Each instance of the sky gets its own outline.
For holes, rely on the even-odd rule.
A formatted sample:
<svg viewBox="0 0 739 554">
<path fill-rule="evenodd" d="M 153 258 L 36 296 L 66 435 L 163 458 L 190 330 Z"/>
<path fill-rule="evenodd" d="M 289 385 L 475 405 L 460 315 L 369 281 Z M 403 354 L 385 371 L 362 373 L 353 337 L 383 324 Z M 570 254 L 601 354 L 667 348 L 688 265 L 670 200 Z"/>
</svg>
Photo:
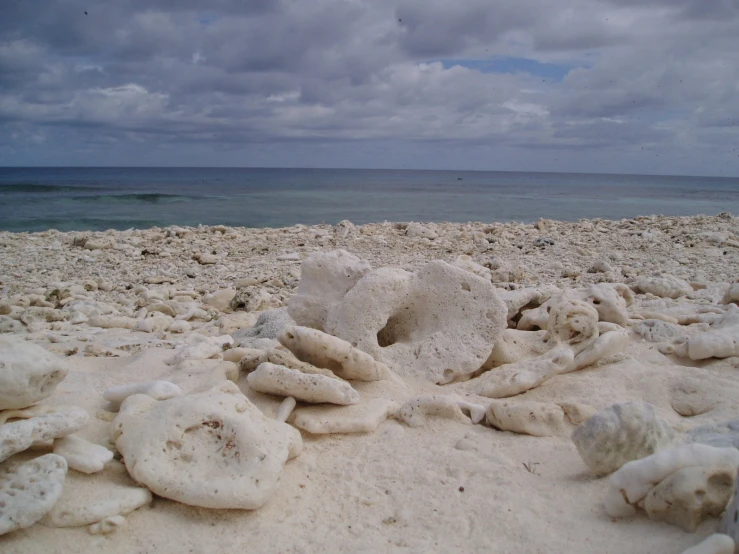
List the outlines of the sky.
<svg viewBox="0 0 739 554">
<path fill-rule="evenodd" d="M 591 172 L 739 176 L 739 0 L 294 0 L 3 0 L 0 21 L 0 166 L 198 166 L 391 168 Z"/>
</svg>

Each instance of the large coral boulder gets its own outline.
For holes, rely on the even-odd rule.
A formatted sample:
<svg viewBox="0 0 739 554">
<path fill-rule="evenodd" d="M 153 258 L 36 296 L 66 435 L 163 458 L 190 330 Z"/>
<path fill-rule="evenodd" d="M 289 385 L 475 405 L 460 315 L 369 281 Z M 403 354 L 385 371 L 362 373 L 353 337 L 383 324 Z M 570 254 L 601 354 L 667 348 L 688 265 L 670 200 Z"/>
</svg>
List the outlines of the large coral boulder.
<svg viewBox="0 0 739 554">
<path fill-rule="evenodd" d="M 275 489 L 285 462 L 299 453 L 302 443 L 299 432 L 287 424 L 267 418 L 245 397 L 234 383 L 228 381 L 205 392 L 159 401 L 145 395 L 134 395 L 125 400 L 113 424 L 113 439 L 132 477 L 158 495 L 195 506 L 215 508 L 256 509 L 266 502 Z"/>
<path fill-rule="evenodd" d="M 491 283 L 468 272 L 441 261 L 433 261 L 414 273 L 392 268 L 384 268 L 373 271 L 364 276 L 328 314 L 327 331 L 386 364 L 403 376 L 421 378 L 442 384 L 472 373 L 481 367 L 491 353 L 496 341 L 506 326 L 507 308 L 497 295 Z"/>
<path fill-rule="evenodd" d="M 346 293 L 370 270 L 370 265 L 365 261 L 342 249 L 329 252 L 312 254 L 301 264 L 301 278 L 297 294 L 288 300 L 288 312 L 298 325 L 324 330 L 327 315 L 330 309 L 343 298 Z"/>
</svg>

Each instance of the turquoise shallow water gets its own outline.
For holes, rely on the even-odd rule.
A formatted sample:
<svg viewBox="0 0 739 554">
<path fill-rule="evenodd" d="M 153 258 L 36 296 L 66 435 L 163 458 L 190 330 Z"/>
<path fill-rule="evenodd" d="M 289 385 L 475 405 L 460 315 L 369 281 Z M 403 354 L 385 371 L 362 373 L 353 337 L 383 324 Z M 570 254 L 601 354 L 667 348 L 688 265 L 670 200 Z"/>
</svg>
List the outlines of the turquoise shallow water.
<svg viewBox="0 0 739 554">
<path fill-rule="evenodd" d="M 726 211 L 739 214 L 739 178 L 727 178 L 503 172 L 295 169 L 191 168 L 0 168 L 0 230 L 20 231 L 148 228 L 153 226 L 213 224 L 280 227 L 296 224 L 336 223 L 346 218 L 356 223 L 388 221 L 516 221 L 533 222 L 541 217 L 564 220 L 599 217 L 613 219 L 656 214 L 671 215 L 715 214 Z"/>
</svg>

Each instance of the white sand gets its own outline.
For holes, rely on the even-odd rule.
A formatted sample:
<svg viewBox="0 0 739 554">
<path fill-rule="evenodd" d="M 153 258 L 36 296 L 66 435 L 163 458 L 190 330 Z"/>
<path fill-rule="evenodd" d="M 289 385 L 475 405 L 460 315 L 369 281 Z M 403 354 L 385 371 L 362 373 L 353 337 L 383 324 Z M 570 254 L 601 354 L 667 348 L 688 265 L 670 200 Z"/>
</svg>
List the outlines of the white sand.
<svg viewBox="0 0 739 554">
<path fill-rule="evenodd" d="M 313 436 L 303 432 L 304 452 L 286 465 L 277 491 L 264 507 L 252 512 L 199 509 L 161 498 L 129 515 L 125 526 L 110 535 L 91 536 L 85 528 L 57 529 L 40 524 L 0 537 L 0 552 L 202 553 L 229 552 L 464 552 L 679 553 L 715 531 L 717 520 L 705 521 L 695 533 L 648 520 L 644 514 L 628 520 L 611 520 L 602 508 L 608 481 L 592 477 L 568 437 L 531 437 L 432 417 L 424 427 L 413 428 L 389 419 L 370 434 Z M 198 301 L 211 292 L 235 287 L 238 280 L 253 279 L 271 296 L 269 308 L 281 305 L 296 289 L 300 264 L 276 258 L 291 251 L 301 254 L 343 248 L 379 267 L 391 264 L 413 270 L 432 259 L 452 260 L 464 253 L 481 264 L 496 256 L 493 273 L 509 271 L 517 286 L 544 284 L 572 287 L 600 281 L 620 282 L 661 271 L 692 282 L 698 290 L 674 305 L 716 304 L 739 274 L 739 220 L 728 217 L 654 218 L 615 222 L 541 223 L 542 230 L 532 225 L 431 225 L 440 238 L 407 237 L 403 225 L 325 226 L 265 230 L 222 228 L 183 229 L 179 236 L 171 229 L 98 233 L 0 234 L 0 305 L 23 302 L 18 295 L 49 294 L 57 281 L 83 285 L 100 277 L 114 288 L 89 292 L 94 299 L 135 314 L 137 295 L 130 289 L 142 284 L 153 290 L 168 285 L 146 284 L 161 277 L 178 290 L 194 290 Z M 653 403 L 661 416 L 680 429 L 739 416 L 739 357 L 697 362 L 660 354 L 656 346 L 632 333 L 626 358 L 618 362 L 553 378 L 519 398 L 544 402 L 578 402 L 600 409 L 615 403 L 635 400 Z M 69 354 L 70 375 L 43 404 L 82 406 L 94 420 L 79 436 L 108 445 L 110 414 L 102 393 L 111 386 L 172 377 L 171 348 L 147 348 L 146 341 L 178 339 L 176 335 L 112 329 L 99 332 L 93 338 L 87 325 L 54 322 L 23 325 L 22 335 L 56 352 Z M 709 411 L 691 418 L 680 417 L 671 406 L 672 390 L 689 378 Z M 260 409 L 272 417 L 282 399 L 250 391 L 243 375 L 238 386 Z M 101 475 L 68 477 L 69 495 L 78 479 L 127 480 L 121 464 L 113 461 Z M 219 336 L 218 311 L 213 322 L 192 323 L 197 333 Z M 83 237 L 112 246 L 94 251 L 71 245 L 74 238 Z M 432 383 L 408 382 L 412 392 L 448 392 Z M 606 273 L 587 273 L 597 261 L 606 261 L 614 270 Z M 215 253 L 218 262 L 201 266 L 194 254 Z M 14 456 L 6 465 L 38 456 L 38 451 Z M 534 247 L 534 239 L 553 238 L 554 245 Z M 648 306 L 655 300 L 639 294 L 636 306 Z M 200 367 L 213 368 L 219 360 L 206 360 Z M 83 355 L 89 345 L 98 345 L 91 352 L 104 355 Z M 144 344 L 114 348 L 135 339 Z M 194 384 L 199 376 L 179 377 Z"/>
</svg>

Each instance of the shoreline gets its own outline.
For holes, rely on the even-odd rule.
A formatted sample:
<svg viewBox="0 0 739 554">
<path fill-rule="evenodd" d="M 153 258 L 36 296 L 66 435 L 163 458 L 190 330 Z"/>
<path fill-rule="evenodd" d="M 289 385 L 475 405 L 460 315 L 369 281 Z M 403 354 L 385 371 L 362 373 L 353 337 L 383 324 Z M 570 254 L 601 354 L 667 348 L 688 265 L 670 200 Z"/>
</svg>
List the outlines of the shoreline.
<svg viewBox="0 0 739 554">
<path fill-rule="evenodd" d="M 61 280 L 80 277 L 79 271 L 89 277 L 110 275 L 118 278 L 129 273 L 139 275 L 130 282 L 143 282 L 148 278 L 155 278 L 160 268 L 170 271 L 168 278 L 201 285 L 201 277 L 217 278 L 210 288 L 228 284 L 229 280 L 223 273 L 232 272 L 231 281 L 258 273 L 242 264 L 249 263 L 276 275 L 295 263 L 276 260 L 280 254 L 297 253 L 302 259 L 312 252 L 341 248 L 357 252 L 376 267 L 399 264 L 410 268 L 430 259 L 441 259 L 450 262 L 459 255 L 470 255 L 483 265 L 487 258 L 495 257 L 521 275 L 514 281 L 528 285 L 567 279 L 570 286 L 595 282 L 598 273 L 588 274 L 587 270 L 596 260 L 614 258 L 627 272 L 613 277 L 623 280 L 653 271 L 677 270 L 680 276 L 705 279 L 708 274 L 728 281 L 739 247 L 739 237 L 732 225 L 739 219 L 726 212 L 714 216 L 643 216 L 621 220 L 585 219 L 571 222 L 542 219 L 534 223 L 509 222 L 497 223 L 414 223 L 410 232 L 406 222 L 388 222 L 357 225 L 345 220 L 336 225 L 296 225 L 289 227 L 233 227 L 222 225 L 190 227 L 175 226 L 125 230 L 83 231 L 0 232 L 0 246 L 3 257 L 0 268 L 3 286 L 14 285 L 8 274 L 11 267 L 24 268 L 14 274 L 22 277 L 25 286 L 32 282 L 42 285 L 44 280 L 28 274 L 36 268 L 58 272 Z M 29 256 L 34 263 L 41 251 L 57 256 L 51 264 L 28 265 Z M 125 266 L 114 272 L 109 265 L 124 263 L 141 265 L 133 273 Z M 201 263 L 196 256 L 214 251 L 214 263 Z M 709 256 L 699 266 L 695 262 L 703 247 Z M 552 240 L 553 244 L 533 244 L 539 238 Z M 655 255 L 645 261 L 642 253 L 648 251 Z M 726 254 L 717 251 L 724 246 L 728 249 Z"/>
<path fill-rule="evenodd" d="M 636 324 L 643 319 L 679 322 L 689 336 L 697 336 L 716 322 L 739 275 L 739 219 L 726 213 L 715 216 L 646 216 L 622 220 L 538 221 L 534 223 L 382 223 L 253 228 L 218 226 L 150 228 L 144 230 L 0 233 L 0 335 L 36 344 L 66 360 L 70 374 L 41 405 L 59 408 L 72 405 L 86 409 L 92 420 L 78 435 L 117 454 L 102 472 L 87 476 L 69 469 L 62 502 L 94 504 L 113 482 L 134 488 L 109 429 L 116 414 L 102 397 L 109 388 L 162 378 L 189 391 L 201 390 L 218 369 L 240 361 L 240 343 L 259 349 L 275 348 L 275 338 L 252 331 L 261 315 L 284 307 L 299 293 L 301 280 L 314 278 L 302 263 L 311 256 L 344 249 L 373 268 L 394 267 L 416 273 L 435 259 L 472 274 L 472 282 L 506 301 L 508 328 L 515 329 L 528 309 L 534 310 L 556 294 L 601 286 L 633 299 L 623 326 L 601 319 L 602 334 L 617 329 L 629 340 L 627 346 L 588 367 L 554 377 L 509 401 L 578 406 L 588 414 L 621 402 L 646 402 L 681 436 L 694 427 L 737 418 L 739 356 L 694 360 L 663 352 L 665 344 L 646 339 Z M 0 537 L 0 550 L 21 553 L 40 551 L 117 552 L 227 552 L 243 550 L 293 552 L 333 551 L 388 552 L 468 551 L 473 552 L 681 552 L 717 530 L 718 520 L 710 517 L 693 532 L 650 519 L 642 512 L 631 518 L 614 520 L 603 508 L 609 479 L 592 476 L 571 439 L 574 418 L 547 436 L 532 436 L 467 421 L 463 418 L 428 416 L 418 427 L 396 415 L 381 423 L 374 432 L 319 435 L 302 430 L 302 453 L 285 463 L 277 486 L 263 506 L 253 511 L 199 508 L 161 497 L 127 515 L 125 525 L 103 539 L 80 528 L 56 528 L 47 521 Z M 397 381 L 350 381 L 362 400 L 378 398 L 402 405 L 410 398 L 454 394 L 478 406 L 497 402 L 469 390 L 479 377 L 441 386 L 386 362 L 402 378 Z M 236 369 L 238 389 L 269 419 L 276 415 L 283 398 L 255 391 Z M 230 349 L 219 347 L 204 358 L 169 359 L 186 348 L 231 337 Z M 674 299 L 647 285 L 659 274 L 681 290 Z M 16 465 L 48 451 L 42 449 L 14 455 L 2 468 Z M 536 290 L 537 298 L 515 308 L 512 297 Z M 333 294 L 335 276 L 325 275 L 325 294 Z M 390 301 L 379 295 L 371 305 Z"/>
</svg>

